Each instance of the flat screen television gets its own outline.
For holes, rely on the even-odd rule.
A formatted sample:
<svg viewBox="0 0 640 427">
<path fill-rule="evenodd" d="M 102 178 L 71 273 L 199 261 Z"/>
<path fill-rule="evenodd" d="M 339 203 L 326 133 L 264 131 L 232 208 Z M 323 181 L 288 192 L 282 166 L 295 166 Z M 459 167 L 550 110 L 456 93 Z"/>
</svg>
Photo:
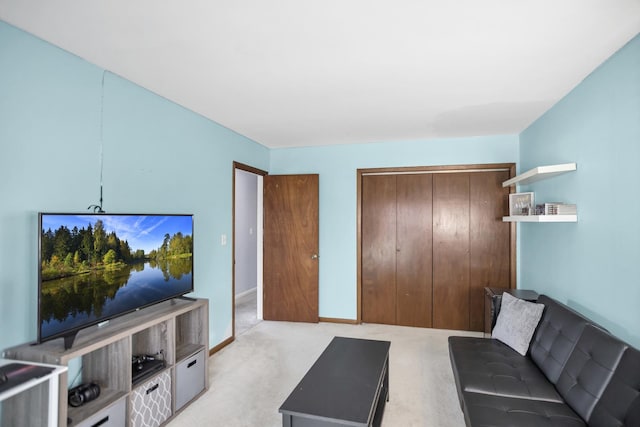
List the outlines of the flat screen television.
<svg viewBox="0 0 640 427">
<path fill-rule="evenodd" d="M 65 348 L 70 348 L 77 333 L 81 329 L 98 324 L 130 312 L 192 292 L 194 288 L 193 273 L 193 215 L 166 215 L 114 214 L 96 213 L 84 214 L 62 213 L 39 213 L 38 296 L 38 343 L 61 337 L 65 339 Z"/>
</svg>

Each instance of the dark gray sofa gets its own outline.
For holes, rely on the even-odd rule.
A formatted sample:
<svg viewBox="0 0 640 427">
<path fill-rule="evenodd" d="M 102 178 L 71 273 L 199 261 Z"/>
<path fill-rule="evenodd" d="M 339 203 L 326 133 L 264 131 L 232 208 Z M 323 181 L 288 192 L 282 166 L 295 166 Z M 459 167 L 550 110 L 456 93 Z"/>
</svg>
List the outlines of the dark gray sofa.
<svg viewBox="0 0 640 427">
<path fill-rule="evenodd" d="M 543 294 L 537 301 L 545 305 L 545 310 L 531 341 L 528 354 L 524 357 L 498 340 L 487 338 L 463 337 L 449 337 L 449 352 L 459 398 L 467 426 L 498 427 L 559 426 L 640 427 L 640 352 L 612 335 L 585 317 Z"/>
</svg>

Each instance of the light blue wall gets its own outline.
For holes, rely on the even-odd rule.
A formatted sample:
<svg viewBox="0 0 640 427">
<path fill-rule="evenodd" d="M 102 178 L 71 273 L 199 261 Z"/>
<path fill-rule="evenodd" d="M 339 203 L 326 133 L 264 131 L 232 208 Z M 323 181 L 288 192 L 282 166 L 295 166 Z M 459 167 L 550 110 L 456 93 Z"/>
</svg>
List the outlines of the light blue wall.
<svg viewBox="0 0 640 427">
<path fill-rule="evenodd" d="M 519 137 L 503 136 L 270 150 L 112 74 L 106 73 L 102 92 L 103 70 L 0 21 L 0 322 L 0 349 L 36 338 L 37 211 L 85 211 L 88 205 L 98 202 L 100 150 L 103 146 L 104 208 L 110 212 L 175 212 L 195 214 L 196 295 L 211 299 L 211 346 L 231 335 L 231 245 L 220 246 L 220 234 L 231 236 L 232 164 L 234 160 L 275 173 L 320 173 L 320 316 L 351 319 L 356 318 L 356 169 L 376 167 L 514 162 L 520 159 L 522 171 L 541 164 L 577 161 L 578 172 L 534 185 L 537 200 L 564 200 L 578 203 L 580 221 L 576 224 L 521 224 L 519 286 L 545 292 L 588 314 L 637 346 L 640 342 L 640 284 L 634 270 L 639 261 L 640 226 L 635 217 L 640 208 L 634 185 L 639 182 L 640 134 L 640 41 L 637 37 Z M 104 105 L 102 145 L 100 134 L 100 105 Z"/>
<path fill-rule="evenodd" d="M 357 169 L 367 168 L 516 162 L 518 157 L 518 136 L 496 136 L 487 137 L 418 141 L 405 141 L 335 146 L 281 149 L 271 150 L 271 174 L 316 173 L 320 175 L 320 210 L 319 214 L 320 230 L 319 315 L 323 317 L 353 319 L 357 318 L 356 272 L 356 238 L 356 183 Z"/>
<path fill-rule="evenodd" d="M 566 201 L 578 204 L 578 223 L 560 224 L 520 224 L 520 287 L 531 288 L 554 297 L 591 317 L 620 337 L 640 347 L 640 221 L 640 196 L 638 190 L 640 179 L 640 37 L 638 36 L 596 70 L 567 96 L 521 134 L 520 160 L 522 171 L 540 165 L 570 162 L 577 162 L 578 171 L 522 188 L 536 191 L 536 201 Z"/>
<path fill-rule="evenodd" d="M 100 177 L 100 125 L 103 70 L 0 21 L 0 349 L 36 339 L 37 273 L 37 211 L 87 212 L 87 207 L 98 202 Z M 195 225 L 195 295 L 210 299 L 210 345 L 214 345 L 231 335 L 231 245 L 220 246 L 220 234 L 231 236 L 232 164 L 234 160 L 268 170 L 269 150 L 258 144 L 110 73 L 106 73 L 104 81 L 103 150 L 104 209 L 109 212 L 193 213 Z"/>
</svg>

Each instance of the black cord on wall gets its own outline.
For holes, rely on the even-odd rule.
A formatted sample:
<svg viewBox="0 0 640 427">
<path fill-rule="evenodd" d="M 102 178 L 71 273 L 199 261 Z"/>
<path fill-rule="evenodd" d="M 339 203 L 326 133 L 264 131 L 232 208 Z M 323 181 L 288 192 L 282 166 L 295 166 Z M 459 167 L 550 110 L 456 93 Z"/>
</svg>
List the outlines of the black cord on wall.
<svg viewBox="0 0 640 427">
<path fill-rule="evenodd" d="M 98 205 L 92 204 L 86 209 L 91 210 L 96 213 L 103 213 L 105 212 L 102 207 L 103 203 L 103 127 L 104 105 L 104 90 L 105 76 L 107 71 L 105 69 L 102 74 L 101 87 L 101 98 L 100 121 L 100 151 L 99 158 L 100 180 L 100 196 Z"/>
</svg>

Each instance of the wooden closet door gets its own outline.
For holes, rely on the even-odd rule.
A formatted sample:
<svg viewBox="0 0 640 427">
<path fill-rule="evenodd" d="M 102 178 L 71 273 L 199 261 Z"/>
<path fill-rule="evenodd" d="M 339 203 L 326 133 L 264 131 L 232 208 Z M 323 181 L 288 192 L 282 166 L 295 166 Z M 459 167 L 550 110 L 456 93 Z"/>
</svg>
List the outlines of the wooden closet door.
<svg viewBox="0 0 640 427">
<path fill-rule="evenodd" d="M 362 318 L 364 322 L 392 324 L 396 323 L 396 176 L 390 175 L 377 175 L 373 176 L 364 176 L 362 180 L 362 268 Z"/>
<path fill-rule="evenodd" d="M 418 174 L 416 175 L 398 175 L 396 188 L 397 194 L 397 229 L 396 270 L 396 324 L 406 326 L 431 327 L 432 323 L 432 174 Z"/>
<path fill-rule="evenodd" d="M 469 304 L 469 206 L 470 184 L 469 173 L 436 174 L 433 178 L 433 314 L 433 327 L 445 329 L 468 330 L 470 325 Z"/>
<path fill-rule="evenodd" d="M 469 330 L 484 331 L 484 287 L 510 287 L 510 224 L 502 221 L 502 217 L 508 210 L 508 200 L 509 188 L 502 188 L 502 182 L 509 179 L 509 171 L 494 171 L 470 174 L 470 283 L 469 287 L 470 321 Z"/>
</svg>

